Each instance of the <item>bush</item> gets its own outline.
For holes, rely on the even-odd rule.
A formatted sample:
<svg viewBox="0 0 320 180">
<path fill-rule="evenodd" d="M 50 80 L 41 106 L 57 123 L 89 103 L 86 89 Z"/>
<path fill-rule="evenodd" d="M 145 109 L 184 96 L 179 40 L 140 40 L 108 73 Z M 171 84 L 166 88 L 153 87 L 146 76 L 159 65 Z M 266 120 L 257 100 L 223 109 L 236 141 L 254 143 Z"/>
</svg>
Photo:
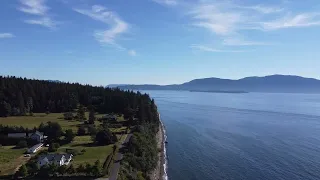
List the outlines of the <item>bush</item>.
<svg viewBox="0 0 320 180">
<path fill-rule="evenodd" d="M 56 152 L 60 146 L 58 143 L 51 143 L 48 149 L 49 152 Z"/>
<path fill-rule="evenodd" d="M 78 130 L 77 134 L 80 136 L 82 136 L 86 135 L 86 129 L 83 127 L 79 127 Z"/>
<path fill-rule="evenodd" d="M 18 177 L 24 177 L 28 176 L 28 172 L 26 166 L 24 165 L 22 165 L 16 173 L 15 176 Z"/>
<path fill-rule="evenodd" d="M 92 136 L 97 134 L 97 129 L 93 126 L 89 126 L 88 129 L 88 133 Z"/>
<path fill-rule="evenodd" d="M 77 136 L 73 133 L 72 129 L 68 129 L 67 131 L 66 129 L 65 135 L 65 139 L 68 143 L 72 142 L 75 136 Z"/>
<path fill-rule="evenodd" d="M 117 138 L 115 134 L 112 134 L 110 130 L 108 129 L 104 129 L 106 130 L 102 130 L 97 133 L 95 138 L 95 142 L 99 145 L 107 145 L 117 142 Z"/>
<path fill-rule="evenodd" d="M 67 120 L 73 120 L 73 113 L 71 112 L 67 112 L 65 113 L 64 114 L 64 119 Z"/>
<path fill-rule="evenodd" d="M 21 140 L 21 142 L 20 140 L 16 146 L 19 148 L 26 148 L 28 145 L 26 141 L 25 140 Z"/>
</svg>

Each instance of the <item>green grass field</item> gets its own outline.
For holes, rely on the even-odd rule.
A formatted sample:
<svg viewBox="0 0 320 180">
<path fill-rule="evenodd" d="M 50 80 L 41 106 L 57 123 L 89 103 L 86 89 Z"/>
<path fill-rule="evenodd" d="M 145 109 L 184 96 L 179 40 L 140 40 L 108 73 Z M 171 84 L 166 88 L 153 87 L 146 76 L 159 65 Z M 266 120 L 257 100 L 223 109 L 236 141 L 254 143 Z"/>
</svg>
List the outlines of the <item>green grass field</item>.
<svg viewBox="0 0 320 180">
<path fill-rule="evenodd" d="M 72 164 L 75 165 L 86 163 L 94 164 L 94 162 L 98 160 L 102 163 L 103 163 L 107 156 L 111 153 L 112 153 L 112 149 L 113 145 L 103 146 L 91 146 L 92 142 L 91 137 L 89 136 L 76 136 L 73 142 L 69 144 L 60 147 L 58 151 L 62 153 L 62 152 L 65 153 L 67 148 L 72 149 L 76 149 L 80 151 L 85 148 L 85 152 L 81 155 L 78 155 L 73 158 L 73 160 Z"/>
<path fill-rule="evenodd" d="M 63 113 L 51 113 L 47 115 L 48 114 L 42 113 L 34 113 L 34 116 L 13 116 L 4 118 L 0 117 L 0 124 L 4 125 L 15 126 L 22 126 L 26 128 L 33 129 L 31 128 L 38 127 L 41 123 L 41 122 L 45 123 L 49 121 L 59 123 L 63 129 L 64 130 L 68 129 L 72 129 L 76 133 L 78 129 L 78 125 L 83 124 L 83 122 L 80 122 L 76 120 L 64 120 L 63 117 Z M 96 117 L 98 118 L 102 117 L 102 114 L 97 114 Z M 89 115 L 87 111 L 86 114 L 87 120 Z"/>
<path fill-rule="evenodd" d="M 20 165 L 24 158 L 22 157 L 21 157 L 25 151 L 25 149 L 11 149 L 15 146 L 2 146 L 4 147 L 0 147 L 0 174 L 3 175 L 11 174 L 16 168 L 16 167 Z"/>
</svg>

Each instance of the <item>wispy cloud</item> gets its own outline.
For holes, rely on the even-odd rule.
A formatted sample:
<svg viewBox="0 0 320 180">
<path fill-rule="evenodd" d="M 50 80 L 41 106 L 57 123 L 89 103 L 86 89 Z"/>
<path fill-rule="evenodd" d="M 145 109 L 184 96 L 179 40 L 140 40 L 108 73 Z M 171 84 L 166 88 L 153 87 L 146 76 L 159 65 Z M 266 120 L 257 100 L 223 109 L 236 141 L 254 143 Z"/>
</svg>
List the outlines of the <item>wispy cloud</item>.
<svg viewBox="0 0 320 180">
<path fill-rule="evenodd" d="M 20 0 L 21 4 L 21 5 L 18 9 L 23 12 L 30 14 L 37 15 L 45 15 L 47 12 L 49 8 L 45 5 L 45 1 L 43 0 Z"/>
<path fill-rule="evenodd" d="M 3 38 L 11 38 L 16 37 L 11 33 L 0 33 L 0 39 Z"/>
<path fill-rule="evenodd" d="M 137 54 L 135 50 L 129 50 L 128 53 L 130 56 L 136 56 Z"/>
<path fill-rule="evenodd" d="M 110 29 L 104 30 L 97 30 L 94 32 L 94 36 L 97 41 L 103 44 L 107 44 L 112 45 L 117 48 L 121 50 L 127 50 L 130 55 L 136 54 L 135 51 L 129 50 L 128 50 L 119 44 L 118 45 L 117 41 L 121 36 L 129 31 L 129 24 L 123 20 L 114 12 L 107 9 L 106 7 L 98 5 L 94 5 L 89 9 L 82 9 L 74 8 L 74 12 L 75 11 L 83 15 L 85 15 L 97 21 L 99 21 L 108 25 Z"/>
<path fill-rule="evenodd" d="M 262 28 L 265 30 L 276 30 L 286 28 L 308 27 L 311 26 L 319 26 L 320 24 L 320 13 L 301 13 L 303 14 L 291 15 L 286 15 L 285 17 L 270 21 L 266 22 L 261 22 Z"/>
<path fill-rule="evenodd" d="M 41 18 L 33 19 L 29 19 L 24 21 L 25 23 L 39 25 L 52 29 L 56 28 L 57 23 L 50 18 L 46 17 L 39 17 Z"/>
<path fill-rule="evenodd" d="M 257 11 L 257 12 L 265 14 L 277 13 L 285 11 L 284 10 L 284 8 L 277 7 L 267 6 L 260 5 L 257 5 L 253 6 L 239 6 L 239 8 L 251 10 Z"/>
<path fill-rule="evenodd" d="M 237 50 L 230 50 L 218 49 L 208 46 L 204 45 L 194 44 L 195 45 L 191 45 L 190 48 L 202 51 L 209 52 L 224 53 L 238 53 L 245 52 L 247 51 Z"/>
<path fill-rule="evenodd" d="M 32 18 L 30 19 L 24 20 L 25 23 L 39 25 L 52 29 L 56 28 L 56 27 L 58 23 L 51 18 L 48 13 L 48 12 L 50 8 L 44 3 L 47 1 L 43 0 L 20 0 L 21 5 L 17 8 L 22 12 L 35 16 L 36 16 L 36 18 Z"/>
<path fill-rule="evenodd" d="M 237 38 L 227 38 L 225 39 L 224 39 L 222 44 L 228 46 L 261 46 L 272 45 L 273 43 L 264 42 L 254 41 L 249 41 Z"/>
<path fill-rule="evenodd" d="M 211 3 L 205 4 L 200 3 L 193 6 L 191 10 L 187 13 L 191 15 L 191 17 L 194 21 L 192 24 L 195 26 L 204 28 L 218 35 L 229 35 L 235 33 L 240 27 L 241 26 L 246 27 L 247 25 L 247 21 L 245 20 L 249 19 L 242 14 L 236 11 L 231 11 L 226 9 L 224 4 L 215 4 Z"/>
<path fill-rule="evenodd" d="M 285 28 L 320 26 L 320 13 L 309 12 L 297 14 L 289 13 L 288 7 L 283 7 L 284 3 L 280 3 L 277 5 L 268 6 L 259 4 L 244 5 L 240 5 L 235 1 L 202 0 L 192 1 L 186 6 L 179 6 L 191 21 L 191 25 L 199 28 L 203 28 L 217 36 L 210 36 L 214 37 L 216 41 L 220 42 L 222 46 L 261 46 L 278 44 L 271 42 L 262 42 L 244 39 L 249 31 L 260 31 L 260 33 L 267 33 L 267 31 L 273 31 Z M 205 51 L 216 52 L 225 52 L 225 50 L 216 49 L 209 46 L 197 45 L 192 45 L 193 48 Z"/>
<path fill-rule="evenodd" d="M 192 4 L 189 9 L 187 14 L 191 17 L 192 21 L 192 25 L 204 28 L 218 35 L 223 36 L 228 36 L 237 34 L 241 34 L 241 31 L 248 30 L 276 30 L 284 28 L 304 27 L 315 26 L 320 25 L 320 13 L 316 12 L 310 12 L 295 14 L 290 13 L 284 8 L 280 7 L 259 5 L 245 6 L 241 6 L 231 2 L 203 1 Z"/>
<path fill-rule="evenodd" d="M 160 4 L 167 5 L 171 6 L 179 4 L 178 3 L 178 1 L 176 0 L 151 0 L 153 1 Z"/>
</svg>

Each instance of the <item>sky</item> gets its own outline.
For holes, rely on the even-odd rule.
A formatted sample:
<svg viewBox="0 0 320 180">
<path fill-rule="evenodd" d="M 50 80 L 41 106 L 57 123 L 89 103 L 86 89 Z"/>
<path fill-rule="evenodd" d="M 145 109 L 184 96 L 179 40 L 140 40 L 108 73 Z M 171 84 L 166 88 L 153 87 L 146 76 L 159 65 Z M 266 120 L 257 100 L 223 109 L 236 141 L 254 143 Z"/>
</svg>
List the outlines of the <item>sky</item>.
<svg viewBox="0 0 320 180">
<path fill-rule="evenodd" d="M 215 77 L 237 79 L 249 76 L 262 76 L 276 74 L 296 75 L 320 79 L 320 5 L 319 0 L 199 0 L 1 0 L 0 13 L 0 75 L 11 75 L 39 79 L 47 79 L 96 85 L 119 84 L 176 84 L 186 82 L 196 78 Z"/>
</svg>

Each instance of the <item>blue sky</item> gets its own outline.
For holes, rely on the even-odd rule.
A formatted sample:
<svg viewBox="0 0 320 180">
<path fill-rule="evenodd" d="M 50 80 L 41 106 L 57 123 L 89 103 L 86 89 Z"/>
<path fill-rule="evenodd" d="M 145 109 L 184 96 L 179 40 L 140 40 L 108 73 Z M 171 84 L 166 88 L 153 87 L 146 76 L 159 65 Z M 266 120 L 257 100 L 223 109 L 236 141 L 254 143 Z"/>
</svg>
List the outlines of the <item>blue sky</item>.
<svg viewBox="0 0 320 180">
<path fill-rule="evenodd" d="M 99 85 L 128 83 L 133 84 L 151 83 L 156 84 L 165 84 L 180 83 L 197 78 L 208 77 L 216 77 L 237 79 L 247 76 L 261 76 L 275 74 L 289 74 L 309 77 L 320 78 L 320 53 L 319 49 L 320 41 L 320 5 L 319 0 L 230 0 L 226 1 L 220 0 L 2 0 L 0 8 L 0 74 L 20 76 L 41 79 L 50 79 Z"/>
</svg>

